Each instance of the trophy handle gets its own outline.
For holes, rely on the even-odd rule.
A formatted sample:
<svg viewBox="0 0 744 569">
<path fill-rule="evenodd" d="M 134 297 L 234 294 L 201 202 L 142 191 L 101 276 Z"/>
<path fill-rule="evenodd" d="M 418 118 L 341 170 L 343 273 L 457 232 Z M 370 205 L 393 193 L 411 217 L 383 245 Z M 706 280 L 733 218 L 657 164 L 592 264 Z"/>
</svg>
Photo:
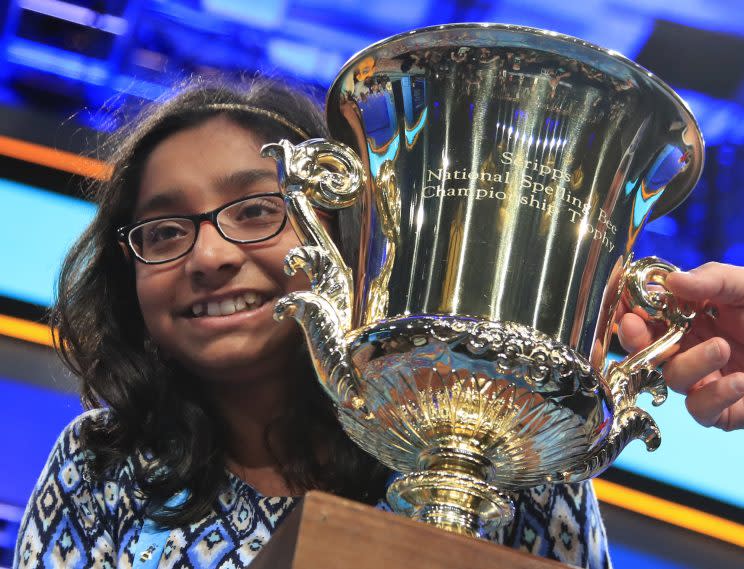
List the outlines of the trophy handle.
<svg viewBox="0 0 744 569">
<path fill-rule="evenodd" d="M 345 336 L 351 330 L 351 309 L 353 302 L 353 285 L 352 272 L 346 264 L 325 227 L 320 221 L 313 205 L 328 209 L 339 209 L 351 205 L 367 182 L 361 161 L 349 147 L 320 139 L 311 139 L 295 146 L 286 140 L 262 146 L 262 156 L 276 159 L 280 187 L 286 203 L 290 221 L 302 244 L 290 250 L 285 260 L 285 272 L 291 276 L 301 269 L 309 277 L 311 290 L 292 292 L 279 300 L 275 308 L 275 319 L 280 320 L 288 316 L 295 318 L 303 329 L 315 370 L 322 385 L 335 402 L 342 408 L 350 406 L 358 411 L 364 404 L 357 394 L 354 375 L 351 370 Z"/>
<path fill-rule="evenodd" d="M 671 292 L 663 288 L 667 276 L 672 272 L 679 270 L 675 265 L 653 256 L 629 263 L 624 270 L 623 296 L 631 309 L 640 308 L 648 315 L 649 319 L 664 323 L 668 328 L 663 335 L 641 351 L 618 362 L 612 362 L 608 367 L 606 375 L 612 396 L 615 417 L 605 443 L 594 451 L 582 466 L 564 473 L 559 477 L 564 481 L 580 480 L 597 475 L 608 467 L 631 440 L 641 438 L 650 452 L 657 449 L 661 442 L 660 431 L 652 417 L 645 411 L 636 406 L 637 397 L 646 391 L 652 395 L 654 406 L 661 405 L 667 398 L 667 388 L 657 364 L 671 355 L 678 349 L 678 343 L 687 331 L 696 314 L 691 306 L 681 305 Z"/>
<path fill-rule="evenodd" d="M 651 256 L 632 262 L 626 270 L 625 283 L 623 295 L 631 309 L 640 308 L 653 320 L 666 324 L 667 330 L 661 337 L 639 352 L 619 362 L 615 362 L 608 367 L 611 389 L 615 392 L 612 375 L 629 377 L 644 372 L 654 371 L 657 364 L 670 356 L 678 349 L 677 344 L 688 330 L 691 323 L 695 316 L 695 310 L 690 306 L 680 304 L 673 294 L 664 288 L 665 279 L 671 272 L 680 271 L 676 266 L 656 257 Z M 628 389 L 628 396 L 634 400 L 640 392 L 649 392 L 654 396 L 653 404 L 659 406 L 666 398 L 666 387 L 659 372 L 655 384 L 639 384 L 636 389 Z"/>
</svg>

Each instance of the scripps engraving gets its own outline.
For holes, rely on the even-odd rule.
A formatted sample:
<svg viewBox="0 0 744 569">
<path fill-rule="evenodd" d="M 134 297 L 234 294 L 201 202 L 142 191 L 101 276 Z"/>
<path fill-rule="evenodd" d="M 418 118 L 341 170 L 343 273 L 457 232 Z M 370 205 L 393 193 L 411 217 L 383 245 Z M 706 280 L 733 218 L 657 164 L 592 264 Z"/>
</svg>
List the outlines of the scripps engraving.
<svg viewBox="0 0 744 569">
<path fill-rule="evenodd" d="M 503 165 L 510 166 L 516 163 L 525 173 L 523 178 L 531 181 L 533 176 L 545 177 L 554 182 L 571 182 L 571 173 L 566 170 L 555 168 L 548 164 L 530 160 L 519 161 L 515 159 L 514 153 L 510 151 L 505 151 L 500 153 L 497 161 Z M 428 174 L 428 181 L 435 179 L 439 181 L 448 180 L 508 181 L 508 177 L 496 172 L 479 171 L 471 169 L 449 169 L 440 167 L 436 171 L 429 169 Z"/>
</svg>

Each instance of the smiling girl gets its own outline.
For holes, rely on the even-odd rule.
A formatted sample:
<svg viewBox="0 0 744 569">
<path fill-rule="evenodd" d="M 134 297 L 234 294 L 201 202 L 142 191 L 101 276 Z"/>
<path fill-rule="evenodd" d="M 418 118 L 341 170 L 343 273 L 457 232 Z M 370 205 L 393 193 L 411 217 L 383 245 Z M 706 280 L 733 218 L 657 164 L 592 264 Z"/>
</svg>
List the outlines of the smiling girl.
<svg viewBox="0 0 744 569">
<path fill-rule="evenodd" d="M 22 567 L 127 567 L 151 560 L 155 553 L 143 547 L 149 526 L 172 529 L 159 558 L 162 567 L 241 566 L 248 563 L 303 492 L 314 487 L 373 504 L 383 495 L 387 470 L 352 444 L 338 426 L 331 406 L 314 380 L 298 328 L 290 321 L 277 323 L 272 318 L 274 301 L 291 291 L 309 287 L 306 278 L 285 276 L 282 259 L 298 240 L 287 222 L 273 160 L 259 156 L 262 144 L 284 138 L 296 142 L 326 134 L 321 115 L 308 98 L 279 83 L 259 81 L 243 91 L 217 87 L 193 87 L 154 109 L 114 144 L 113 175 L 97 189 L 98 216 L 69 254 L 62 270 L 54 322 L 59 331 L 58 345 L 65 362 L 81 380 L 82 403 L 89 409 L 62 433 L 31 497 L 17 545 L 15 565 Z"/>
</svg>

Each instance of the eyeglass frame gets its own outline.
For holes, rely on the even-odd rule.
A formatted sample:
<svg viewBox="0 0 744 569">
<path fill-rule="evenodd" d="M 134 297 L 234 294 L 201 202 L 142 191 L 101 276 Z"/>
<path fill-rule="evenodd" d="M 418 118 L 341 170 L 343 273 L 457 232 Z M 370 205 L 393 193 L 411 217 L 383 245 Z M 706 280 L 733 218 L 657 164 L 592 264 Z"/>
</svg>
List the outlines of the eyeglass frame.
<svg viewBox="0 0 744 569">
<path fill-rule="evenodd" d="M 118 240 L 125 244 L 139 262 L 149 265 L 163 264 L 182 258 L 192 251 L 198 238 L 200 226 L 204 221 L 208 221 L 217 231 L 222 238 L 229 242 L 237 244 L 250 244 L 264 242 L 276 236 L 286 227 L 288 218 L 286 206 L 284 208 L 284 215 L 281 223 L 271 235 L 258 239 L 242 241 L 231 238 L 226 235 L 217 221 L 217 216 L 225 209 L 243 201 L 264 197 L 280 197 L 284 203 L 284 195 L 280 192 L 268 192 L 257 194 L 253 194 L 236 199 L 222 205 L 208 212 L 190 215 L 165 215 L 143 220 L 118 228 L 116 232 Z M 195 230 L 193 241 L 187 250 L 175 257 L 166 260 L 154 261 L 147 261 L 139 255 L 130 241 L 131 233 L 140 226 L 153 222 L 167 219 L 179 219 L 188 220 L 193 223 Z"/>
</svg>

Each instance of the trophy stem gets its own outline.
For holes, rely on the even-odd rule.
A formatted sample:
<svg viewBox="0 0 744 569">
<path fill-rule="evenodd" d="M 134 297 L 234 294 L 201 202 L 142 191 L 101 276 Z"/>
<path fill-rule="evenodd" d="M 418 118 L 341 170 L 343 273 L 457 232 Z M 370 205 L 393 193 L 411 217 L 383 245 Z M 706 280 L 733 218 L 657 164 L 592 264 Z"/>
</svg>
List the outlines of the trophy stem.
<svg viewBox="0 0 744 569">
<path fill-rule="evenodd" d="M 419 461 L 424 470 L 413 472 L 396 479 L 388 489 L 388 500 L 393 509 L 415 519 L 449 531 L 474 537 L 482 537 L 488 532 L 510 522 L 513 518 L 513 503 L 508 496 L 486 481 L 487 468 L 489 463 L 485 457 L 473 452 L 440 447 L 422 453 Z"/>
<path fill-rule="evenodd" d="M 424 522 L 444 530 L 472 537 L 479 537 L 478 527 L 479 526 L 477 517 L 472 513 L 471 509 L 442 504 L 428 504 L 418 509 L 414 514 L 413 519 Z"/>
</svg>

